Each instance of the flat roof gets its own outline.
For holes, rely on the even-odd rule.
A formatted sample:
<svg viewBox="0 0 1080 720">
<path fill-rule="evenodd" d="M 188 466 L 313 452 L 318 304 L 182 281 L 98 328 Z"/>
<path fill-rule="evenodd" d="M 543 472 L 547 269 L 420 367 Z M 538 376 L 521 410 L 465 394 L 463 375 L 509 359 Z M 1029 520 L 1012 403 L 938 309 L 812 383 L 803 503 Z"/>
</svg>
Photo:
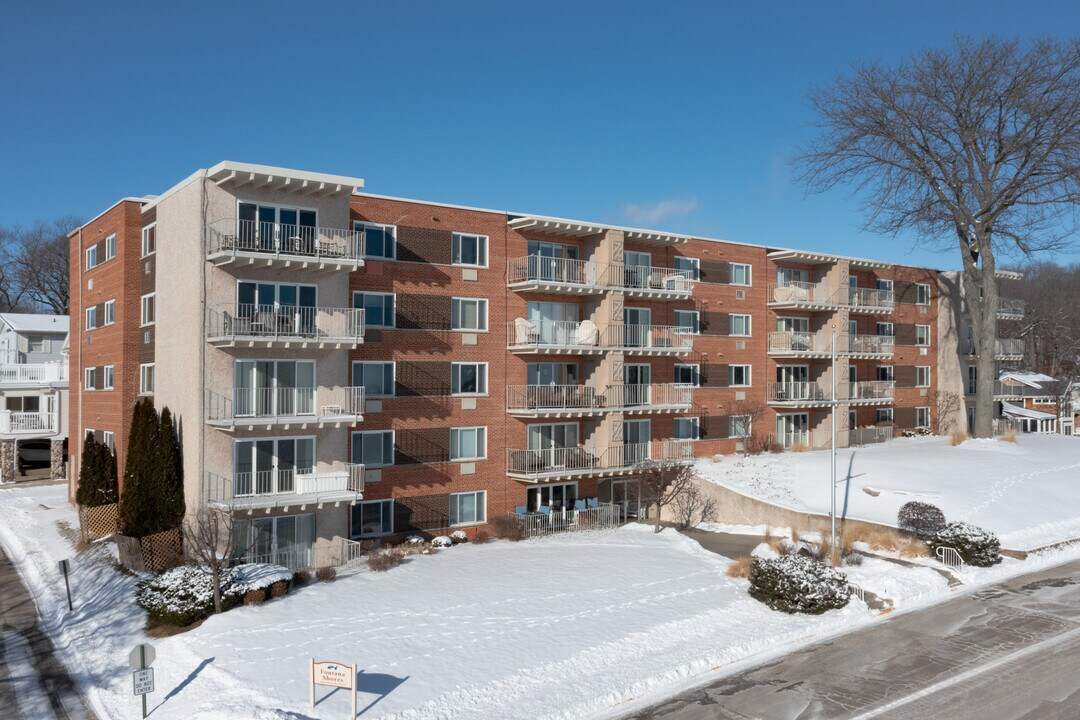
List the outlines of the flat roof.
<svg viewBox="0 0 1080 720">
<path fill-rule="evenodd" d="M 69 316 L 45 314 L 21 313 L 0 313 L 0 319 L 17 332 L 58 333 L 69 333 Z"/>
</svg>

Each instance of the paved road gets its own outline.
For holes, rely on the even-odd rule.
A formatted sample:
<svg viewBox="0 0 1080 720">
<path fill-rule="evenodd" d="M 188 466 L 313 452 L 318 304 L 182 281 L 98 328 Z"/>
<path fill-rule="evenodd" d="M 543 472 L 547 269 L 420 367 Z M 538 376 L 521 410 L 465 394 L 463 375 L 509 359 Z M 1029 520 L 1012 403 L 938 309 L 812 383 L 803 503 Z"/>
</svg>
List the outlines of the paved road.
<svg viewBox="0 0 1080 720">
<path fill-rule="evenodd" d="M 779 661 L 723 679 L 707 687 L 686 693 L 631 717 L 637 720 L 864 720 L 909 720 L 935 718 L 954 720 L 1077 720 L 1080 710 L 1080 561 L 1008 581 L 840 638 L 788 656 Z"/>
<path fill-rule="evenodd" d="M 57 718 L 64 720 L 94 720 L 94 715 L 83 704 L 67 671 L 55 655 L 51 641 L 38 627 L 35 607 L 17 572 L 0 547 L 0 717 L 4 720 L 50 720 Z"/>
</svg>

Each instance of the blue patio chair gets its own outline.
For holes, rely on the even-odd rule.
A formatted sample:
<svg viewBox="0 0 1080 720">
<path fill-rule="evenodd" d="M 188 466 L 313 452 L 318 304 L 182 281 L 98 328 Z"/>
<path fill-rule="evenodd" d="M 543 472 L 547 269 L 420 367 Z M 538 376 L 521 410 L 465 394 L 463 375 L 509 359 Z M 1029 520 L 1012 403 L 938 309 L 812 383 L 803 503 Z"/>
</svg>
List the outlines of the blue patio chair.
<svg viewBox="0 0 1080 720">
<path fill-rule="evenodd" d="M 591 509 L 595 509 L 599 507 L 598 498 L 588 498 L 586 501 L 587 507 Z"/>
<path fill-rule="evenodd" d="M 540 513 L 545 515 L 549 515 L 552 509 L 548 506 L 541 506 L 538 508 Z"/>
<path fill-rule="evenodd" d="M 576 499 L 574 505 L 574 510 L 580 511 L 586 509 L 586 501 L 583 499 Z"/>
<path fill-rule="evenodd" d="M 527 506 L 517 506 L 516 505 L 515 510 L 516 515 L 523 515 L 527 513 Z"/>
</svg>

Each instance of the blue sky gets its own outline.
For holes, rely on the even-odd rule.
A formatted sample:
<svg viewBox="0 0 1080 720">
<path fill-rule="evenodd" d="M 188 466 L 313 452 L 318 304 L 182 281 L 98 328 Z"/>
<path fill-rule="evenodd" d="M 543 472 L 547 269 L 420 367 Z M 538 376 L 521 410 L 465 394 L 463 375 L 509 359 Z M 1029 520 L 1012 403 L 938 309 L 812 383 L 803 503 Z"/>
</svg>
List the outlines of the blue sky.
<svg viewBox="0 0 1080 720">
<path fill-rule="evenodd" d="M 804 94 L 859 60 L 895 61 L 922 47 L 947 45 L 954 32 L 1031 37 L 1080 29 L 1080 3 L 1066 2 L 742 3 L 696 2 L 253 2 L 22 2 L 7 9 L 0 31 L 0 66 L 5 110 L 0 116 L 0 225 L 71 213 L 91 217 L 122 196 L 161 192 L 196 169 L 226 159 L 361 176 L 374 193 L 651 227 L 746 242 L 814 249 L 941 267 L 956 267 L 955 257 L 914 248 L 909 238 L 894 239 L 862 231 L 858 202 L 842 190 L 806 198 L 785 164 L 795 147 L 812 133 Z"/>
</svg>

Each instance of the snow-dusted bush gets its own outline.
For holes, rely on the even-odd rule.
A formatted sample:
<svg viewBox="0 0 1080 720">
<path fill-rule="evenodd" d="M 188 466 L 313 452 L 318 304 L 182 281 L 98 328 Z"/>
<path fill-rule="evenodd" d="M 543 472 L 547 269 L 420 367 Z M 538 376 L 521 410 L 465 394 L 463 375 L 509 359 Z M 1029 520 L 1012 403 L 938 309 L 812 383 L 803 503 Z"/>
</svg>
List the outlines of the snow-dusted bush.
<svg viewBox="0 0 1080 720">
<path fill-rule="evenodd" d="M 937 507 L 931 504 L 917 501 L 909 501 L 899 508 L 897 519 L 899 528 L 913 532 L 921 536 L 931 535 L 942 529 L 947 522 L 943 512 Z"/>
<path fill-rule="evenodd" d="M 907 438 L 929 436 L 933 434 L 929 427 L 919 427 L 917 428 L 902 430 L 901 436 Z"/>
<path fill-rule="evenodd" d="M 1001 562 L 1000 542 L 994 534 L 980 527 L 962 522 L 951 522 L 927 539 L 927 543 L 936 555 L 937 547 L 951 547 L 957 551 L 965 563 L 979 567 L 989 567 Z"/>
<path fill-rule="evenodd" d="M 379 572 L 388 570 L 405 562 L 406 553 L 402 550 L 394 548 L 387 548 L 378 550 L 368 555 L 366 561 L 369 568 L 373 571 Z"/>
<path fill-rule="evenodd" d="M 796 555 L 783 555 L 773 558 L 754 558 L 749 573 L 751 596 L 775 610 L 790 613 L 820 614 L 831 609 L 841 608 L 847 605 L 851 592 L 844 574 L 812 559 Z"/>
<path fill-rule="evenodd" d="M 413 534 L 406 537 L 404 541 L 406 545 L 423 545 L 425 541 L 422 536 Z"/>
<path fill-rule="evenodd" d="M 431 546 L 438 548 L 445 548 L 450 547 L 453 543 L 450 537 L 444 536 L 438 536 L 433 538 L 431 542 Z"/>
<path fill-rule="evenodd" d="M 454 544 L 464 543 L 468 541 L 468 537 L 467 533 L 463 530 L 456 530 L 451 533 L 449 537 Z"/>
<path fill-rule="evenodd" d="M 213 584 L 210 574 L 196 566 L 186 565 L 167 570 L 138 584 L 136 595 L 136 603 L 145 609 L 150 617 L 156 621 L 172 625 L 185 626 L 210 616 L 213 612 Z M 264 592 L 264 597 L 275 583 L 283 583 L 286 589 L 292 578 L 292 572 L 281 566 L 265 564 L 245 564 L 227 570 L 222 578 L 222 606 L 225 611 L 240 604 L 249 593 Z"/>
</svg>

